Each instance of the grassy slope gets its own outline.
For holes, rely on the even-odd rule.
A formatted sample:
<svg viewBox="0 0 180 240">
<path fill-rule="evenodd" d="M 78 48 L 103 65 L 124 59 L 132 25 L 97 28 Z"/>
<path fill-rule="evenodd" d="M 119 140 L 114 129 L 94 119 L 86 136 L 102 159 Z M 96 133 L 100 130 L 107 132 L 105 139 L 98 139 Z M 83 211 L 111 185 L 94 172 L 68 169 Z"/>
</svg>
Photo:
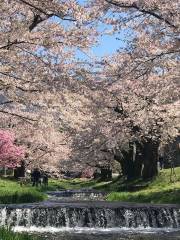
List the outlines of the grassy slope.
<svg viewBox="0 0 180 240">
<path fill-rule="evenodd" d="M 0 179 L 0 204 L 17 203 L 22 203 L 40 201 L 44 200 L 46 195 L 39 190 L 41 189 L 37 189 L 30 186 L 22 186 L 22 187 L 16 182 L 11 180 L 5 179 Z"/>
<path fill-rule="evenodd" d="M 95 183 L 94 181 L 83 181 L 78 179 L 74 180 L 56 180 L 50 179 L 48 187 L 33 187 L 29 184 L 25 186 L 19 186 L 21 185 L 17 182 L 13 180 L 11 180 L 7 178 L 0 178 L 0 204 L 22 203 L 28 203 L 42 201 L 46 198 L 46 194 L 43 192 L 50 191 L 60 190 L 67 189 L 77 189 L 90 186 L 93 185 L 94 187 Z"/>
<path fill-rule="evenodd" d="M 138 180 L 131 182 L 125 182 L 121 179 L 116 179 L 111 182 L 100 182 L 92 180 L 87 181 L 78 179 L 72 180 L 50 180 L 48 188 L 38 187 L 40 188 L 34 188 L 30 186 L 22 187 L 14 181 L 0 179 L 0 203 L 17 203 L 28 202 L 41 201 L 47 197 L 43 192 L 47 191 L 51 191 L 68 189 L 92 188 L 96 189 L 109 192 L 107 200 L 116 201 L 140 202 L 155 203 L 180 203 L 180 167 L 175 169 L 176 174 L 176 178 L 174 182 L 170 182 L 170 169 L 161 171 L 158 177 L 152 181 L 148 182 L 144 182 L 140 180 Z M 139 185 L 143 189 L 136 191 L 133 187 Z"/>
<path fill-rule="evenodd" d="M 123 187 L 124 187 L 124 183 L 118 184 L 118 181 L 111 184 L 108 184 L 102 187 L 103 188 L 112 191 L 108 196 L 107 199 L 111 201 L 125 201 L 132 202 L 153 203 L 179 203 L 180 205 L 180 167 L 175 169 L 176 175 L 176 176 L 173 180 L 173 182 L 170 181 L 170 169 L 161 171 L 159 175 L 154 180 L 147 182 L 140 181 L 140 180 L 136 182 L 130 182 L 125 186 L 128 186 L 128 188 L 132 187 L 134 185 L 142 186 L 142 189 L 137 191 L 131 191 L 133 192 L 127 191 L 121 191 L 121 187 L 124 190 Z"/>
<path fill-rule="evenodd" d="M 0 239 L 5 240 L 40 240 L 40 238 L 34 237 L 32 237 L 28 235 L 25 232 L 24 234 L 14 233 L 10 230 L 5 230 L 7 229 L 0 228 Z"/>
<path fill-rule="evenodd" d="M 170 169 L 165 170 L 161 171 L 157 177 L 151 181 L 145 182 L 141 180 L 138 180 L 130 182 L 126 182 L 121 179 L 116 179 L 111 182 L 100 182 L 92 180 L 90 181 L 84 181 L 76 179 L 77 180 L 63 180 L 59 181 L 51 180 L 51 188 L 64 189 L 71 189 L 88 188 L 88 187 L 100 190 L 109 192 L 107 200 L 114 201 L 142 202 L 143 203 L 180 203 L 180 167 L 175 169 L 176 174 L 176 178 L 172 179 L 175 181 L 170 182 Z M 135 187 L 140 187 L 142 190 L 136 190 Z M 132 189 L 130 190 L 127 189 Z"/>
</svg>

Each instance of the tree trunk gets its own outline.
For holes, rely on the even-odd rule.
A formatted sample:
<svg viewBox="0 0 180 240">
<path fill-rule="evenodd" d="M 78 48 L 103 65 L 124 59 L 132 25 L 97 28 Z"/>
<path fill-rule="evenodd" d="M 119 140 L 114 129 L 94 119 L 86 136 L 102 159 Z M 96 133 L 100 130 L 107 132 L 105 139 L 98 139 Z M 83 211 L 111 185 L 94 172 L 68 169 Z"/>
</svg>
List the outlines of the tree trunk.
<svg viewBox="0 0 180 240">
<path fill-rule="evenodd" d="M 134 164 L 132 156 L 133 156 L 132 150 L 129 150 L 129 152 L 124 152 L 123 157 L 124 155 L 124 163 L 125 167 L 123 168 L 125 168 L 125 172 L 127 177 L 127 180 L 129 180 L 133 179 L 135 175 L 134 172 Z"/>
<path fill-rule="evenodd" d="M 142 173 L 143 157 L 143 152 L 142 154 L 143 147 L 142 149 L 142 144 L 140 144 L 140 143 L 136 141 L 136 151 L 134 163 L 134 170 L 135 178 L 139 178 L 142 177 Z"/>
<path fill-rule="evenodd" d="M 7 175 L 7 168 L 8 167 L 4 166 L 4 177 L 8 176 Z"/>
<path fill-rule="evenodd" d="M 142 156 L 136 156 L 136 158 L 134 164 L 134 177 L 136 178 L 140 178 L 142 175 L 142 167 L 143 161 L 142 160 Z"/>
<path fill-rule="evenodd" d="M 100 167 L 100 180 L 103 181 L 108 181 L 112 180 L 112 169 L 108 166 L 102 166 L 104 167 Z"/>
<path fill-rule="evenodd" d="M 123 176 L 127 177 L 127 180 L 130 180 L 134 178 L 134 160 L 133 162 L 134 154 L 134 150 L 132 146 L 133 145 L 129 145 L 128 149 L 121 152 L 117 152 L 114 156 L 114 159 L 120 163 Z"/>
<path fill-rule="evenodd" d="M 158 173 L 157 161 L 158 155 L 158 144 L 157 142 L 153 142 L 150 138 L 148 141 L 144 143 L 143 148 L 143 160 L 144 165 L 142 173 L 142 176 L 144 180 L 150 179 L 157 175 Z"/>
<path fill-rule="evenodd" d="M 132 172 L 133 171 L 129 168 L 131 168 L 131 164 L 128 162 L 130 161 L 129 156 L 130 156 L 129 152 L 123 151 L 122 152 L 122 153 L 117 152 L 114 156 L 114 159 L 118 162 L 120 163 L 121 167 L 122 174 L 124 177 L 131 178 Z"/>
</svg>

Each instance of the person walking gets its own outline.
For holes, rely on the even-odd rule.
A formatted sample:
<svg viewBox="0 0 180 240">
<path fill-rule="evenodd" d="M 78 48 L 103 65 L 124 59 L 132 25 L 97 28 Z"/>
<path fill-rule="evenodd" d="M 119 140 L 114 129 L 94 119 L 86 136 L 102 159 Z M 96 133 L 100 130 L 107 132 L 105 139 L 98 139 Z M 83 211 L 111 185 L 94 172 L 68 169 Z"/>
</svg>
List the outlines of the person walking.
<svg viewBox="0 0 180 240">
<path fill-rule="evenodd" d="M 49 186 L 48 185 L 48 177 L 47 173 L 44 172 L 42 175 L 42 182 L 45 187 Z"/>
<path fill-rule="evenodd" d="M 40 182 L 40 180 L 41 174 L 38 168 L 35 168 L 33 171 L 31 176 L 32 180 L 32 186 L 34 186 L 38 187 L 38 186 Z"/>
</svg>

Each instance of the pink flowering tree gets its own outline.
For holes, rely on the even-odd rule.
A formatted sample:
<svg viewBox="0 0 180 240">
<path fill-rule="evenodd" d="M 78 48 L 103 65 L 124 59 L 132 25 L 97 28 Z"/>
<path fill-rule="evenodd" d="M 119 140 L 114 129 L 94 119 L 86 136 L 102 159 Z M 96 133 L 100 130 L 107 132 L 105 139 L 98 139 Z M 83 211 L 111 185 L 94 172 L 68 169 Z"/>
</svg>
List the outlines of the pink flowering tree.
<svg viewBox="0 0 180 240">
<path fill-rule="evenodd" d="M 18 146 L 15 145 L 15 138 L 14 134 L 8 131 L 2 130 L 0 130 L 0 166 L 3 167 L 16 167 L 19 162 L 21 161 L 24 156 L 24 150 L 22 147 Z"/>
</svg>

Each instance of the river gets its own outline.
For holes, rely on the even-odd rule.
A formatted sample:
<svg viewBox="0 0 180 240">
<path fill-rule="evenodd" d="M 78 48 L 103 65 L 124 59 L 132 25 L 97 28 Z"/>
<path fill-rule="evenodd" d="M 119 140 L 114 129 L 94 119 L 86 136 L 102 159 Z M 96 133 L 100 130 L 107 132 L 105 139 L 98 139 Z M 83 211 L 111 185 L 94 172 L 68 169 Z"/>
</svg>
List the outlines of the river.
<svg viewBox="0 0 180 240">
<path fill-rule="evenodd" d="M 103 198 L 105 194 L 101 193 L 82 190 L 84 191 L 66 191 L 49 193 L 49 200 L 41 203 L 27 204 L 22 204 L 0 205 L 0 226 L 6 226 L 11 227 L 14 231 L 21 232 L 25 231 L 31 234 L 42 236 L 44 240 L 119 240 L 180 240 L 180 205 L 166 204 L 143 204 L 133 203 L 111 202 L 104 201 Z"/>
</svg>

